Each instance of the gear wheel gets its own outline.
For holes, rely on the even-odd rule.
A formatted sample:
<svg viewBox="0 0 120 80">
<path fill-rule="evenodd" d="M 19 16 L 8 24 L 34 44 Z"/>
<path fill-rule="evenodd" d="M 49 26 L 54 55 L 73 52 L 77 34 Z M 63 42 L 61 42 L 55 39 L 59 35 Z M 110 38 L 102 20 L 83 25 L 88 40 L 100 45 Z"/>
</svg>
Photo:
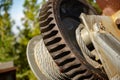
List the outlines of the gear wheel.
<svg viewBox="0 0 120 80">
<path fill-rule="evenodd" d="M 71 80 L 106 80 L 108 79 L 105 73 L 103 73 L 97 69 L 96 69 L 87 62 L 83 56 L 83 55 L 77 43 L 75 36 L 75 31 L 78 26 L 81 22 L 79 18 L 79 17 L 82 12 L 88 14 L 95 14 L 95 12 L 93 8 L 84 1 L 82 0 L 50 0 L 45 4 L 44 4 L 41 10 L 39 15 L 40 27 L 44 42 L 49 52 L 57 65 L 59 66 L 61 73 L 65 73 Z"/>
</svg>

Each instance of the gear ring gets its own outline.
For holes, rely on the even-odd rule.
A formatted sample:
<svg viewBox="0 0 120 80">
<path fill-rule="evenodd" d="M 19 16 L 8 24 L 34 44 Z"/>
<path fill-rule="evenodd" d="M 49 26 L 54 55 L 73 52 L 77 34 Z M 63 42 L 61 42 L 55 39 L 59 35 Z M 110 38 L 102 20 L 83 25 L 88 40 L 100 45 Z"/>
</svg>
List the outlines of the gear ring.
<svg viewBox="0 0 120 80">
<path fill-rule="evenodd" d="M 42 8 L 40 14 L 40 20 L 39 18 L 40 23 L 41 31 L 43 38 L 45 44 L 48 50 L 56 63 L 59 67 L 62 73 L 64 73 L 72 80 L 84 80 L 82 79 L 95 80 L 99 79 L 102 80 L 107 80 L 107 79 L 106 75 L 102 73 L 98 70 L 93 67 L 88 63 L 87 62 L 84 58 L 81 51 L 78 46 L 74 36 L 75 30 L 80 23 L 79 17 L 80 13 L 83 12 L 89 14 L 93 14 L 94 10 L 91 7 L 80 0 L 75 0 L 77 1 L 71 0 L 69 0 L 69 3 L 68 0 L 49 0 Z M 70 10 L 68 9 L 72 7 L 74 13 L 71 13 L 70 14 L 71 9 Z M 71 6 L 68 4 L 67 5 L 63 3 L 68 3 L 73 4 L 75 4 Z M 67 23 L 74 23 L 76 24 L 65 25 Z M 82 5 L 82 11 L 81 10 L 78 6 Z M 77 7 L 78 9 L 78 10 L 73 9 L 73 7 Z M 81 11 L 76 14 L 75 13 L 76 11 Z M 71 27 L 64 27 L 66 26 L 70 26 Z M 72 28 L 71 26 L 69 25 L 72 25 Z M 85 9 L 83 9 L 84 8 L 85 6 Z M 75 6 L 76 4 L 77 6 Z M 68 12 L 69 14 L 67 14 Z M 65 15 L 66 14 L 68 15 Z M 74 14 L 76 15 L 73 15 Z M 71 16 L 72 15 L 74 16 Z M 73 38 L 70 38 L 71 37 Z M 75 42 L 72 42 L 73 41 Z"/>
</svg>

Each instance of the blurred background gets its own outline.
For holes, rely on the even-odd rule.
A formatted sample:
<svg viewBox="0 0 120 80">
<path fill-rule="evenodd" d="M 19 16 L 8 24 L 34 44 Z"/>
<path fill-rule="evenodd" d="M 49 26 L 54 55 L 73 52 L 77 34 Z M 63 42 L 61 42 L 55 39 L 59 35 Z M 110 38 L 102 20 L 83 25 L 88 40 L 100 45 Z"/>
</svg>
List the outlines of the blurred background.
<svg viewBox="0 0 120 80">
<path fill-rule="evenodd" d="M 35 36 L 40 34 L 40 28 L 38 19 L 39 17 L 40 7 L 47 1 L 45 0 L 0 0 L 0 64 L 5 62 L 12 61 L 14 62 L 14 66 L 16 67 L 16 74 L 17 80 L 37 80 L 32 72 L 29 67 L 26 56 L 26 48 L 27 44 L 31 38 Z M 97 5 L 96 6 L 95 0 L 87 0 L 92 6 L 96 8 L 96 9 L 99 13 L 101 12 Z"/>
</svg>

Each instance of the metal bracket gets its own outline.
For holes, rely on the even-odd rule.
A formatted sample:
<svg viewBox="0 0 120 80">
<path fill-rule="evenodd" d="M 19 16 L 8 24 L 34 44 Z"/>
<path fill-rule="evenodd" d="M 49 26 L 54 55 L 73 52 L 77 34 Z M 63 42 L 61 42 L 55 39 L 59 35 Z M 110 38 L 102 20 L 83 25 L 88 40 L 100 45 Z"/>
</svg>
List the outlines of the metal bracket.
<svg viewBox="0 0 120 80">
<path fill-rule="evenodd" d="M 105 16 L 93 15 L 89 15 L 81 14 L 80 18 L 81 16 L 83 23 L 84 27 L 85 26 L 83 30 L 86 31 L 87 31 L 88 35 L 83 37 L 81 38 L 83 39 L 87 39 L 89 40 L 83 40 L 88 42 L 84 42 L 86 43 L 90 42 L 93 43 L 94 46 L 96 51 L 96 55 L 97 53 L 99 57 L 102 62 L 102 66 L 103 65 L 106 72 L 110 80 L 120 80 L 120 63 L 119 65 L 120 61 L 120 34 L 118 34 L 119 32 L 116 28 L 117 25 L 115 23 L 113 19 L 109 16 Z M 84 35 L 86 33 L 82 31 L 81 31 L 82 33 L 80 34 Z M 87 37 L 88 38 L 84 38 L 85 37 Z M 90 39 L 88 39 L 89 37 L 90 37 Z M 86 36 L 90 36 L 88 37 Z M 87 43 L 86 45 L 88 45 Z"/>
</svg>

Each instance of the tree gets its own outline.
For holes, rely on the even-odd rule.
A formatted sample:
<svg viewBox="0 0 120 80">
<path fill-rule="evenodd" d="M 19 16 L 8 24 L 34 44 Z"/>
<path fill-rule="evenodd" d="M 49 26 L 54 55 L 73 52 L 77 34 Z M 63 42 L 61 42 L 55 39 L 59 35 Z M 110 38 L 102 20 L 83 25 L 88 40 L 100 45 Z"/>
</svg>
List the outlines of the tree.
<svg viewBox="0 0 120 80">
<path fill-rule="evenodd" d="M 36 79 L 32 73 L 27 62 L 26 51 L 26 47 L 29 40 L 34 36 L 38 34 L 40 34 L 39 30 L 36 16 L 38 12 L 37 13 L 39 6 L 37 3 L 37 0 L 25 0 L 24 8 L 25 8 L 24 12 L 25 16 L 22 20 L 23 20 L 23 26 L 25 27 L 24 30 L 20 30 L 20 32 L 19 36 L 15 37 L 16 36 L 12 33 L 11 29 L 13 25 L 13 21 L 12 21 L 10 16 L 9 11 L 12 5 L 12 0 L 0 0 L 0 62 L 11 61 L 12 59 L 15 63 L 16 68 L 17 66 L 17 80 L 34 80 Z M 35 8 L 32 8 L 33 7 Z"/>
<path fill-rule="evenodd" d="M 102 12 L 98 5 L 96 4 L 95 0 L 87 0 L 96 10 L 98 13 L 99 14 L 103 13 Z"/>
<path fill-rule="evenodd" d="M 26 52 L 26 48 L 28 43 L 31 38 L 39 34 L 40 34 L 39 24 L 38 20 L 38 16 L 40 4 L 37 3 L 37 0 L 25 0 L 24 3 L 23 8 L 24 6 L 24 16 L 26 16 L 22 18 L 22 21 L 24 29 L 22 30 L 19 29 L 20 32 L 17 38 L 16 37 L 16 42 L 15 46 L 17 50 L 16 49 L 16 53 L 20 56 L 19 57 L 16 61 L 17 62 L 15 62 L 18 67 L 18 74 L 17 76 L 18 80 L 33 80 L 37 79 L 33 76 L 32 71 L 31 71 L 27 62 Z"/>
<path fill-rule="evenodd" d="M 12 41 L 14 40 L 14 36 L 12 32 L 11 33 L 12 24 L 13 26 L 13 21 L 11 19 L 9 12 L 10 8 L 12 4 L 12 0 L 0 0 L 0 54 L 1 58 L 0 56 L 0 62 L 9 61 L 10 60 L 14 60 L 15 56 L 14 58 L 12 57 L 16 54 L 14 54 L 15 51 L 14 50 Z"/>
</svg>

